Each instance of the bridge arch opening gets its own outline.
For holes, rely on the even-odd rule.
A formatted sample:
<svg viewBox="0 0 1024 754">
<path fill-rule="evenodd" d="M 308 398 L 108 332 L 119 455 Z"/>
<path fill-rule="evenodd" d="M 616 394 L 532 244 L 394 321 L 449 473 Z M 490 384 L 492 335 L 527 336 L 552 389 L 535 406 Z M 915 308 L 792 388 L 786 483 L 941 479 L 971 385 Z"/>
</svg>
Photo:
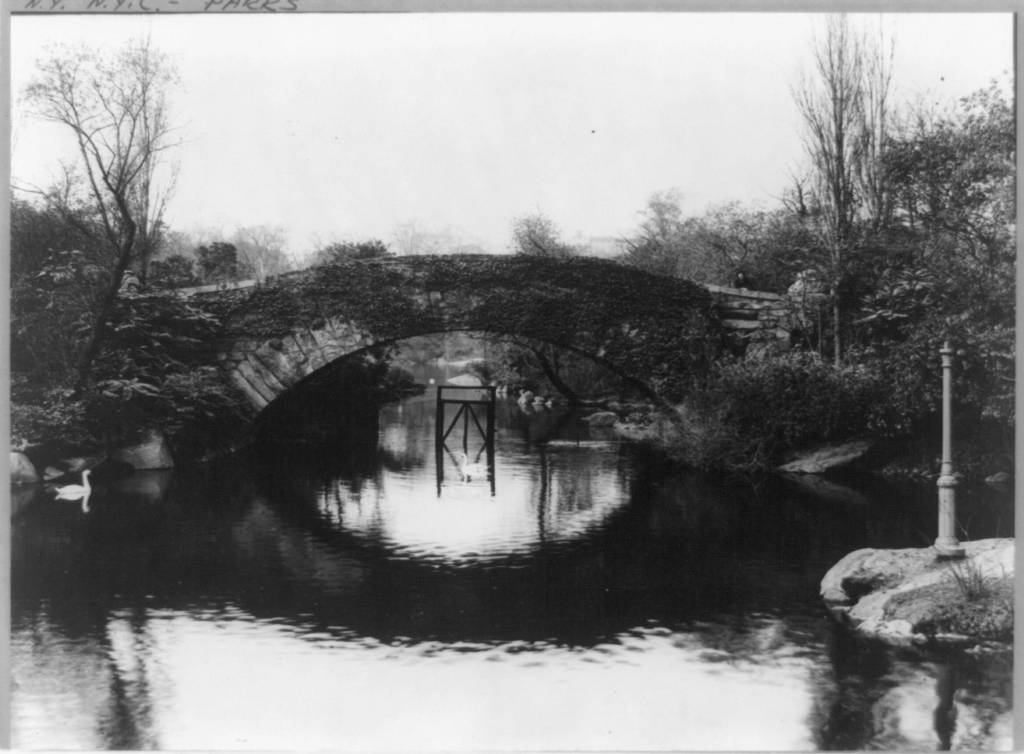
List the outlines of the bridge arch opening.
<svg viewBox="0 0 1024 754">
<path fill-rule="evenodd" d="M 371 433 L 379 405 L 423 392 L 454 377 L 471 374 L 483 384 L 498 383 L 514 388 L 528 389 L 565 405 L 594 400 L 651 400 L 654 390 L 634 375 L 624 374 L 597 356 L 566 346 L 515 336 L 475 330 L 456 329 L 392 339 L 368 344 L 341 356 L 311 372 L 263 406 L 257 418 L 258 433 L 265 436 L 335 437 L 332 427 L 349 427 L 362 434 Z M 514 359 L 533 358 L 534 363 L 519 367 L 519 373 L 501 371 L 499 360 L 510 357 Z M 533 374 L 522 374 L 532 368 Z"/>
</svg>

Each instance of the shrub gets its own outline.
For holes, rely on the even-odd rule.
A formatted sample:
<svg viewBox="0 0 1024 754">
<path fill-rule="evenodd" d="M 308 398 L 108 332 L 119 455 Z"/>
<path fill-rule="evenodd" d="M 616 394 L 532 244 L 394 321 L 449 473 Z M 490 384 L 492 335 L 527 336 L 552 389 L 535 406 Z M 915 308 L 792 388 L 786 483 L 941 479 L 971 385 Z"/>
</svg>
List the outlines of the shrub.
<svg viewBox="0 0 1024 754">
<path fill-rule="evenodd" d="M 141 427 L 159 425 L 167 435 L 192 435 L 197 427 L 229 423 L 247 409 L 244 399 L 226 382 L 218 369 L 210 365 L 202 345 L 220 329 L 219 320 L 206 311 L 172 296 L 149 295 L 141 296 L 121 295 L 109 331 L 93 367 L 94 381 L 84 393 L 86 421 L 103 433 L 105 442 L 124 440 Z"/>
<path fill-rule="evenodd" d="M 12 383 L 12 434 L 16 445 L 32 445 L 60 438 L 63 443 L 83 447 L 100 447 L 133 440 L 138 430 L 158 425 L 177 449 L 200 453 L 216 440 L 217 431 L 237 426 L 237 419 L 249 409 L 243 398 L 223 377 L 217 368 L 210 365 L 202 344 L 221 326 L 215 317 L 172 296 L 121 295 L 98 356 L 93 363 L 92 381 L 77 391 L 66 385 L 37 387 L 25 374 L 15 374 Z"/>
<path fill-rule="evenodd" d="M 880 399 L 881 382 L 867 370 L 860 367 L 834 368 L 813 352 L 791 351 L 766 358 L 731 359 L 716 365 L 706 388 L 691 393 L 680 409 L 683 419 L 675 444 L 679 457 L 697 467 L 722 467 L 732 469 L 762 469 L 776 464 L 786 452 L 808 444 L 855 436 L 867 430 L 871 407 Z"/>
</svg>

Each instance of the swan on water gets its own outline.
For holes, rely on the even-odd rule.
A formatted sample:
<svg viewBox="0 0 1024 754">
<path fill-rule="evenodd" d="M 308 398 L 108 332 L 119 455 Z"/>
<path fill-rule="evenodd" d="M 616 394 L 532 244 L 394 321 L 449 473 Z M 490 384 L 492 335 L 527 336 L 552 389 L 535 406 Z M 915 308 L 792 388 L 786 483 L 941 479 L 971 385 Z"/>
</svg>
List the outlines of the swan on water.
<svg viewBox="0 0 1024 754">
<path fill-rule="evenodd" d="M 92 489 L 88 478 L 92 470 L 87 469 L 82 472 L 82 485 L 72 484 L 56 488 L 56 495 L 57 499 L 70 500 L 77 500 L 87 496 L 91 493 Z"/>
<path fill-rule="evenodd" d="M 82 472 L 82 485 L 72 484 L 56 488 L 56 499 L 73 501 L 77 500 L 81 500 L 81 510 L 86 513 L 89 512 L 89 501 L 92 490 L 88 477 L 91 471 L 87 469 Z"/>
<path fill-rule="evenodd" d="M 470 481 L 474 477 L 487 476 L 487 469 L 482 463 L 469 463 L 469 458 L 465 452 L 460 452 L 459 470 L 464 482 Z"/>
</svg>

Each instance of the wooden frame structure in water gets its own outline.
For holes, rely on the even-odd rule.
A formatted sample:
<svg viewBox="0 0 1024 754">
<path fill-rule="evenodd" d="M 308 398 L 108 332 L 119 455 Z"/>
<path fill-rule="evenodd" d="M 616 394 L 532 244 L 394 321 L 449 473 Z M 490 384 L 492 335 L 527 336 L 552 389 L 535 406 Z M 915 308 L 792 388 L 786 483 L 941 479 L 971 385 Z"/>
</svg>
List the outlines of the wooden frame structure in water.
<svg viewBox="0 0 1024 754">
<path fill-rule="evenodd" d="M 480 456 L 486 453 L 486 475 L 489 482 L 491 495 L 495 495 L 495 446 L 496 418 L 495 414 L 496 390 L 494 386 L 473 386 L 437 385 L 435 420 L 435 461 L 438 497 L 440 496 L 444 479 L 445 456 L 450 457 L 459 469 L 461 481 L 468 482 L 475 476 L 480 476 Z M 448 446 L 447 440 L 461 420 L 462 428 L 461 436 L 462 456 L 461 462 Z M 471 462 L 469 457 L 470 437 L 472 433 L 471 423 L 479 432 L 483 444 Z M 446 409 L 447 405 L 456 405 L 458 409 L 451 421 L 446 423 Z M 476 408 L 483 407 L 485 412 L 485 426 L 481 424 Z M 463 391 L 460 397 L 445 397 L 446 391 Z"/>
</svg>

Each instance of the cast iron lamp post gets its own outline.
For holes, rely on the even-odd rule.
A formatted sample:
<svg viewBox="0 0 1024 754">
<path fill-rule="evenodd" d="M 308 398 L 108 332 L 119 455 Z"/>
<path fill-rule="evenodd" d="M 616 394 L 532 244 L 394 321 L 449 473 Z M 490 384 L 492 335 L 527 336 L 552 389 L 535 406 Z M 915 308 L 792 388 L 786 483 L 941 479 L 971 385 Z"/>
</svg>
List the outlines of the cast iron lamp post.
<svg viewBox="0 0 1024 754">
<path fill-rule="evenodd" d="M 948 340 L 940 350 L 943 379 L 942 412 L 942 457 L 939 477 L 937 481 L 939 502 L 938 511 L 938 535 L 934 544 L 938 559 L 954 559 L 964 557 L 964 550 L 960 545 L 956 535 L 956 508 L 955 489 L 958 483 L 953 471 L 952 458 L 952 429 L 951 425 L 952 403 L 952 359 L 954 352 Z"/>
</svg>

